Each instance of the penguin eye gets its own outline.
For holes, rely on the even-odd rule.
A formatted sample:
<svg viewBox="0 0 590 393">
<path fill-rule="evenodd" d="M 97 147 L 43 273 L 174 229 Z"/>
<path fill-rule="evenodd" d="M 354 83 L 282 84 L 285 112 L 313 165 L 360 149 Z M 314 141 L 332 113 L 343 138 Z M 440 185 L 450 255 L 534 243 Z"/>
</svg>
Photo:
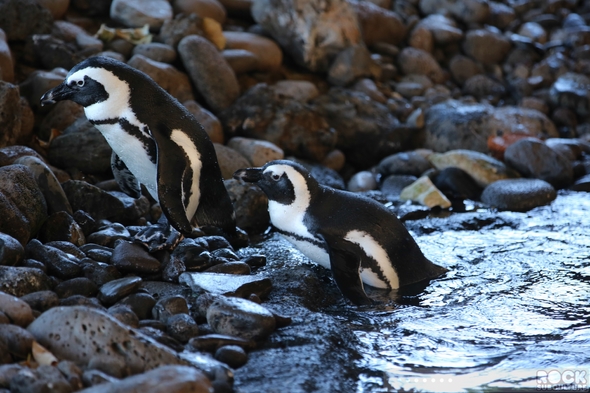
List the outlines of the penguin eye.
<svg viewBox="0 0 590 393">
<path fill-rule="evenodd" d="M 84 80 L 77 80 L 76 83 L 78 87 L 80 87 L 84 86 L 84 82 L 85 84 Z"/>
<path fill-rule="evenodd" d="M 274 173 L 271 175 L 271 179 L 274 181 L 279 181 L 281 177 L 279 174 Z"/>
</svg>

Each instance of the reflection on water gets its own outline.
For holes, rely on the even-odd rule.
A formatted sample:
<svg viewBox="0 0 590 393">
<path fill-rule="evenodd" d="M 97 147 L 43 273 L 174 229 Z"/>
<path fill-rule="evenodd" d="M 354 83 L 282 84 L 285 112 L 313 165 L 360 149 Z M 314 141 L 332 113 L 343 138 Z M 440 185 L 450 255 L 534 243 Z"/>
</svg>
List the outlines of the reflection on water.
<svg viewBox="0 0 590 393">
<path fill-rule="evenodd" d="M 433 282 L 420 293 L 402 296 L 394 310 L 362 311 L 351 307 L 344 318 L 362 343 L 360 350 L 362 357 L 357 366 L 365 370 L 358 383 L 358 392 L 424 391 L 428 392 L 499 391 L 527 388 L 533 391 L 540 387 L 537 373 L 572 370 L 586 376 L 586 392 L 590 386 L 590 195 L 583 193 L 561 195 L 552 205 L 527 213 L 501 213 L 513 224 L 489 229 L 455 231 L 431 230 L 435 219 L 413 223 L 417 240 L 426 255 L 435 262 L 452 270 L 445 277 Z M 420 235 L 420 225 L 429 226 L 428 234 Z"/>
</svg>

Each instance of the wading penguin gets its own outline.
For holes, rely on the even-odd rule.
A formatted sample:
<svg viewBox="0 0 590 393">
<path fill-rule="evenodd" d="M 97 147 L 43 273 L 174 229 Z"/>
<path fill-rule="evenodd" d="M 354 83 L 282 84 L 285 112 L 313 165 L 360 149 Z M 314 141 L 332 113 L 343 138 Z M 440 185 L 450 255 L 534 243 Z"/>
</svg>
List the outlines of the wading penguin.
<svg viewBox="0 0 590 393">
<path fill-rule="evenodd" d="M 363 282 L 373 287 L 395 289 L 402 286 L 437 277 L 446 272 L 446 269 L 431 262 L 425 257 L 412 237 L 397 217 L 376 201 L 351 193 L 320 185 L 303 166 L 290 161 L 281 160 L 270 162 L 260 168 L 249 168 L 236 171 L 234 178 L 257 184 L 269 198 L 268 208 L 272 226 L 308 257 L 323 266 L 332 270 L 335 281 L 343 294 L 355 304 L 368 304 L 372 302 L 364 291 Z"/>
<path fill-rule="evenodd" d="M 123 63 L 107 57 L 93 57 L 83 61 L 72 68 L 62 83 L 41 96 L 41 105 L 54 103 L 61 100 L 71 100 L 83 106 L 88 120 L 98 128 L 113 150 L 111 165 L 115 178 L 123 191 L 134 197 L 140 196 L 140 183 L 145 185 L 152 197 L 159 203 L 168 222 L 182 234 L 189 235 L 193 229 L 191 221 L 196 220 L 196 226 L 213 226 L 221 229 L 231 237 L 236 231 L 233 207 L 224 185 L 213 144 L 199 122 L 174 98 L 145 74 Z"/>
</svg>

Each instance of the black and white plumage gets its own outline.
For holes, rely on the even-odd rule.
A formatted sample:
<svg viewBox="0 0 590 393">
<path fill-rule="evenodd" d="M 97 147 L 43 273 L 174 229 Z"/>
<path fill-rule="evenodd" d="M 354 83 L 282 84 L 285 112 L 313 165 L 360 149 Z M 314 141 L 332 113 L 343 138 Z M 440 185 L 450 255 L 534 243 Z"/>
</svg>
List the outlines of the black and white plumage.
<svg viewBox="0 0 590 393">
<path fill-rule="evenodd" d="M 187 235 L 192 232 L 194 223 L 198 226 L 211 226 L 220 228 L 230 236 L 236 231 L 233 207 L 224 185 L 213 144 L 200 124 L 180 103 L 145 74 L 123 63 L 107 57 L 92 57 L 81 62 L 72 69 L 61 84 L 44 94 L 41 100 L 42 105 L 62 100 L 71 100 L 83 106 L 88 120 L 98 128 L 113 150 L 111 165 L 115 178 L 123 191 L 134 197 L 140 196 L 140 183 L 144 185 L 152 197 L 159 202 L 163 212 L 169 223 L 181 233 Z"/>
<path fill-rule="evenodd" d="M 272 226 L 308 257 L 319 264 L 332 270 L 335 281 L 344 295 L 356 304 L 368 304 L 372 302 L 364 291 L 363 282 L 373 287 L 395 289 L 403 286 L 438 277 L 448 270 L 431 262 L 423 254 L 415 241 L 397 217 L 376 201 L 348 192 L 334 189 L 320 185 L 303 166 L 290 161 L 280 160 L 270 162 L 260 168 L 250 168 L 239 170 L 234 174 L 234 178 L 257 184 L 269 198 L 268 208 Z"/>
</svg>

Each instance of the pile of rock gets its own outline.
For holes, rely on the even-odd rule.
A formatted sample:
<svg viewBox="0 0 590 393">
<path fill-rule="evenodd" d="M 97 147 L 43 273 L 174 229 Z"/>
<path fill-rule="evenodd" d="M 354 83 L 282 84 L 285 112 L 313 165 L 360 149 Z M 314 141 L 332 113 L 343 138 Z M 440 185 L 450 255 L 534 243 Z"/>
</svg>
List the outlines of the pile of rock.
<svg viewBox="0 0 590 393">
<path fill-rule="evenodd" d="M 39 97 L 62 81 L 70 67 L 93 54 L 117 58 L 148 74 L 195 115 L 214 142 L 226 184 L 236 208 L 238 225 L 253 235 L 269 227 L 265 196 L 256 188 L 230 179 L 235 170 L 286 157 L 302 161 L 321 182 L 401 205 L 406 199 L 431 207 L 449 208 L 468 198 L 499 209 L 524 211 L 551 202 L 559 189 L 590 190 L 590 78 L 590 7 L 578 1 L 398 0 L 272 0 L 4 0 L 0 4 L 0 291 L 0 365 L 0 391 L 36 391 L 49 382 L 66 392 L 93 385 L 92 392 L 108 388 L 97 383 L 156 369 L 126 381 L 138 391 L 153 378 L 164 378 L 205 391 L 211 382 L 219 391 L 231 385 L 231 372 L 222 362 L 236 368 L 246 361 L 247 351 L 287 321 L 258 304 L 270 292 L 270 281 L 251 273 L 265 262 L 262 256 L 241 257 L 220 237 L 185 239 L 175 251 L 151 255 L 129 241 L 142 225 L 158 220 L 162 210 L 147 195 L 135 200 L 120 192 L 110 173 L 110 147 L 84 116 L 81 107 L 66 100 L 49 109 L 39 107 Z M 35 370 L 15 362 L 27 359 L 37 341 L 61 359 L 54 368 L 52 361 Z M 57 334 L 58 323 L 68 324 L 74 346 Z M 188 363 L 207 375 L 201 379 L 185 370 Z M 188 380 L 198 381 L 198 387 L 183 384 Z"/>
</svg>

